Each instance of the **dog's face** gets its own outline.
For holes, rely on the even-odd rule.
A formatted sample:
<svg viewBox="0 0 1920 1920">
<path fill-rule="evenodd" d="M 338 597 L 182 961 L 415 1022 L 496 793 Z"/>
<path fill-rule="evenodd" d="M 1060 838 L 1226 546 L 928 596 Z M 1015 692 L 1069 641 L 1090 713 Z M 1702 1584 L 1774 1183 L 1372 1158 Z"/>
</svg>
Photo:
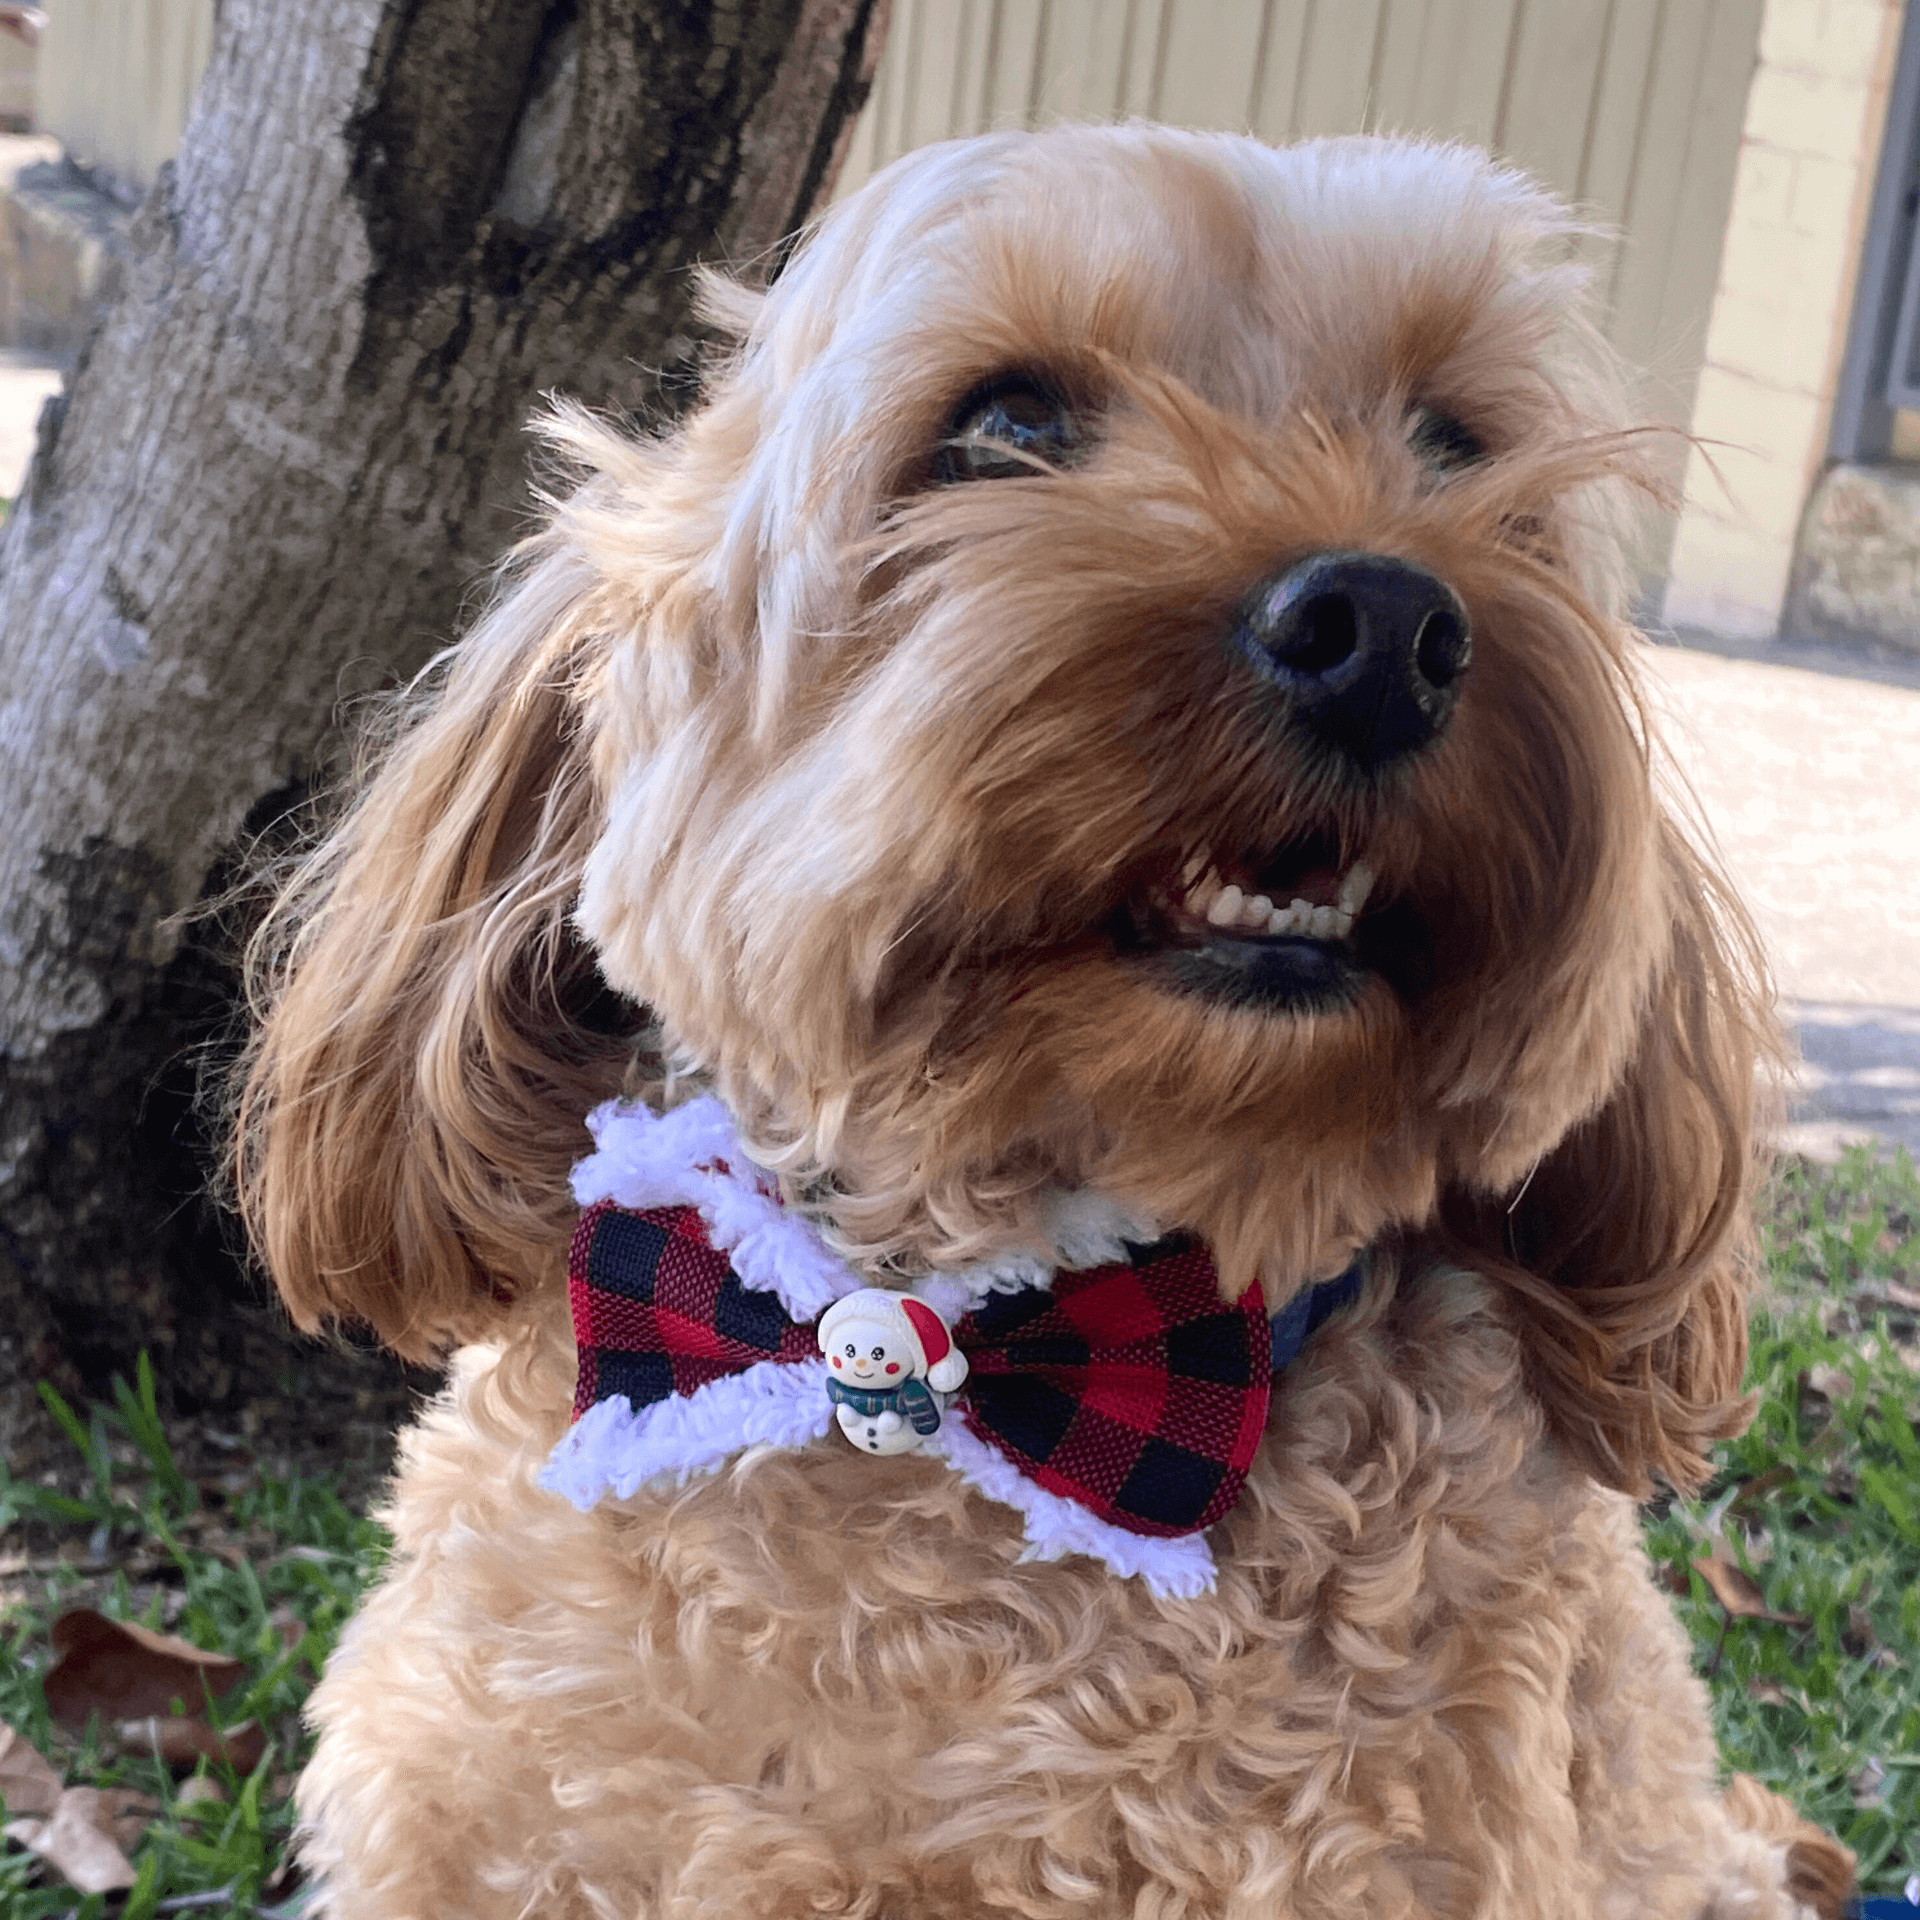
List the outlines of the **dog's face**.
<svg viewBox="0 0 1920 1920">
<path fill-rule="evenodd" d="M 1438 1235 L 1443 1253 L 1506 1272 L 1535 1319 L 1534 1371 L 1566 1431 L 1610 1478 L 1693 1471 L 1739 1375 L 1736 1267 L 1759 1012 L 1737 918 L 1654 802 L 1618 616 L 1620 500 L 1634 461 L 1599 343 L 1577 311 L 1569 225 L 1554 201 L 1468 151 L 1359 139 L 1278 152 L 1245 139 L 1132 128 L 1001 135 L 909 156 L 826 220 L 763 299 L 718 284 L 714 304 L 741 341 L 684 427 L 644 442 L 572 415 L 557 426 L 586 475 L 277 922 L 293 933 L 242 1115 L 250 1214 L 296 1315 L 366 1317 L 408 1352 L 481 1328 L 556 1263 L 584 1109 L 619 1085 L 618 1051 L 576 1017 L 599 977 L 658 1018 L 667 1046 L 720 1087 L 764 1156 L 824 1199 L 850 1248 L 941 1263 L 1043 1238 L 1048 1195 L 1076 1188 L 1210 1241 L 1230 1292 L 1259 1276 L 1275 1301 L 1384 1233 Z"/>
<path fill-rule="evenodd" d="M 1442 1178 L 1504 1186 L 1606 1094 L 1619 1073 L 1672 920 L 1609 601 L 1617 560 L 1593 487 L 1623 455 L 1597 405 L 1594 342 L 1572 311 L 1555 208 L 1469 153 L 1361 139 L 1280 153 L 1246 140 L 1080 130 L 937 149 L 908 160 L 835 215 L 775 287 L 705 414 L 581 521 L 626 617 L 593 702 L 595 768 L 607 805 L 578 915 L 606 970 L 760 1121 L 844 1187 L 863 1238 L 963 1244 L 1042 1181 L 1088 1182 L 1162 1221 L 1206 1230 L 1234 1269 L 1284 1292 L 1393 1221 L 1424 1218 Z M 673 568 L 631 543 L 658 487 L 700 500 L 701 534 Z"/>
</svg>

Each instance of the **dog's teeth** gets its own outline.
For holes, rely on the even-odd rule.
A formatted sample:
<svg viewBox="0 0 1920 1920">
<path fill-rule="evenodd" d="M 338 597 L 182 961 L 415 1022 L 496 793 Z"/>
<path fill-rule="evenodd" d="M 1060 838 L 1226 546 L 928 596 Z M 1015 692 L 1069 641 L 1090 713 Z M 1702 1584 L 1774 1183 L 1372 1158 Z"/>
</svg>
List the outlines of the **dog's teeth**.
<svg viewBox="0 0 1920 1920">
<path fill-rule="evenodd" d="M 1310 915 L 1307 932 L 1316 939 L 1325 939 L 1331 936 L 1334 930 L 1336 911 L 1332 906 L 1321 906 L 1313 909 Z"/>
<path fill-rule="evenodd" d="M 1333 913 L 1333 933 L 1335 938 L 1344 939 L 1350 935 L 1354 923 L 1352 915 L 1335 909 Z"/>
<path fill-rule="evenodd" d="M 1206 917 L 1212 925 L 1222 928 L 1232 925 L 1239 917 L 1244 898 L 1243 892 L 1238 886 L 1230 884 L 1221 890 L 1206 910 Z"/>
<path fill-rule="evenodd" d="M 1371 890 L 1376 877 L 1373 870 L 1363 861 L 1355 861 L 1339 884 L 1336 899 L 1337 909 L 1351 919 L 1359 913 Z"/>
<path fill-rule="evenodd" d="M 1189 889 L 1197 890 L 1199 882 L 1209 874 L 1209 865 L 1204 856 L 1196 856 L 1187 865 L 1182 874 L 1182 885 Z"/>
<path fill-rule="evenodd" d="M 1251 921 L 1264 924 L 1273 911 L 1273 903 L 1266 895 L 1255 895 L 1245 903 L 1244 911 Z"/>
</svg>

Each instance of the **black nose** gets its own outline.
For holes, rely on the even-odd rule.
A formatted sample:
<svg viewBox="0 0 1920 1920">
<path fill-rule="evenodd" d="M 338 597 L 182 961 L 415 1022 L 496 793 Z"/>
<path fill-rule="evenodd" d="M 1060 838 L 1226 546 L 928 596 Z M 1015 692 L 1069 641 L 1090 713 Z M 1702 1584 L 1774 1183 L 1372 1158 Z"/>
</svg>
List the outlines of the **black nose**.
<svg viewBox="0 0 1920 1920">
<path fill-rule="evenodd" d="M 1244 601 L 1234 639 L 1260 674 L 1285 692 L 1296 721 L 1366 772 L 1381 768 L 1428 745 L 1446 728 L 1471 651 L 1469 618 L 1458 596 L 1434 574 L 1403 560 L 1364 553 L 1331 551 L 1313 554 L 1260 583 Z"/>
</svg>

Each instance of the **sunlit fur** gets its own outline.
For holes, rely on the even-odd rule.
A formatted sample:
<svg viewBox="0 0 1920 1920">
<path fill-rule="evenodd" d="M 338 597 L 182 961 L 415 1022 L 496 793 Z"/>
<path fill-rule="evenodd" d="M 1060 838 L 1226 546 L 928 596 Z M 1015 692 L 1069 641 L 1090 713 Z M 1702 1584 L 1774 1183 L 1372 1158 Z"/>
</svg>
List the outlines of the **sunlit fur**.
<svg viewBox="0 0 1920 1920">
<path fill-rule="evenodd" d="M 822 224 L 764 297 L 716 280 L 710 308 L 738 341 L 679 430 L 648 440 L 567 411 L 549 429 L 575 474 L 478 627 L 414 695 L 351 811 L 290 884 L 254 955 L 261 1023 L 236 1137 L 248 1221 L 296 1320 L 363 1319 L 412 1356 L 468 1341 L 451 1387 L 408 1438 L 390 1510 L 398 1551 L 317 1693 L 305 1847 L 340 1915 L 1083 1916 L 1767 1916 L 1838 1911 L 1846 1856 L 1750 1782 L 1719 1791 L 1703 1697 L 1638 1546 L 1628 1494 L 1700 1479 L 1710 1441 L 1737 1428 L 1755 1071 L 1774 1044 L 1746 921 L 1660 804 L 1620 603 L 1639 442 L 1580 298 L 1566 214 L 1523 180 L 1462 149 L 1351 139 L 1277 152 L 1240 138 L 1137 129 L 999 135 L 910 155 Z M 618 1090 L 718 1089 L 786 1188 L 876 1280 L 1043 1241 L 1044 1197 L 1075 1186 L 1209 1241 L 1230 1294 L 1257 1277 L 1274 1303 L 1368 1248 L 1365 1298 L 1286 1374 L 1245 1498 L 1216 1535 L 1217 1591 L 1165 1602 L 1085 1561 L 1022 1563 L 1017 1523 L 927 1460 L 857 1457 L 837 1439 L 583 1515 L 533 1485 L 573 1385 L 562 1268 L 585 1111 Z M 1313 1016 L 1233 1008 L 1173 992 L 1108 938 L 1115 908 L 1199 856 L 1276 847 L 1315 827 L 1431 929 L 1433 983 Z M 1469 608 L 1474 650 L 1451 726 L 1429 751 L 1369 785 L 1304 751 L 1228 643 L 1237 603 L 1276 567 L 1326 548 L 1386 553 L 1430 568 Z M 938 450 L 963 395 L 1006 369 L 1040 370 L 1081 404 L 1085 444 L 1064 469 L 938 485 Z M 1489 457 L 1437 474 L 1408 441 L 1416 407 L 1465 422 Z"/>
</svg>

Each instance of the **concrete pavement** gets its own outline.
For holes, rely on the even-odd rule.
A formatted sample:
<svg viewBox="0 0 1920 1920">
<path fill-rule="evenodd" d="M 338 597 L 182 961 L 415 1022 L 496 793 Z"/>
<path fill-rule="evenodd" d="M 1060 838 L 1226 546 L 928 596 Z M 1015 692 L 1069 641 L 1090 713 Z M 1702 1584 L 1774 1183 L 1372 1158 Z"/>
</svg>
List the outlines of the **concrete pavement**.
<svg viewBox="0 0 1920 1920">
<path fill-rule="evenodd" d="M 1772 645 L 1729 658 L 1692 648 L 1647 647 L 1641 661 L 1673 763 L 1691 790 L 1762 931 L 1803 1057 L 1795 1089 L 1791 1145 L 1824 1155 L 1848 1138 L 1899 1140 L 1920 1156 L 1920 665 L 1855 660 L 1828 650 Z M 0 352 L 0 497 L 13 498 L 28 464 L 40 405 L 61 383 L 56 362 L 17 350 Z"/>
<path fill-rule="evenodd" d="M 1783 1005 L 1801 1046 L 1790 1145 L 1824 1155 L 1848 1138 L 1899 1140 L 1920 1157 L 1920 665 L 1853 659 L 1832 650 L 1776 646 L 1747 650 L 1758 657 L 1724 657 L 1692 649 L 1648 647 L 1641 659 L 1672 762 L 1685 778 L 1768 947 Z"/>
<path fill-rule="evenodd" d="M 60 390 L 63 378 L 59 361 L 30 349 L 0 348 L 0 499 L 11 500 L 17 495 L 33 451 L 38 414 L 46 399 Z"/>
</svg>

